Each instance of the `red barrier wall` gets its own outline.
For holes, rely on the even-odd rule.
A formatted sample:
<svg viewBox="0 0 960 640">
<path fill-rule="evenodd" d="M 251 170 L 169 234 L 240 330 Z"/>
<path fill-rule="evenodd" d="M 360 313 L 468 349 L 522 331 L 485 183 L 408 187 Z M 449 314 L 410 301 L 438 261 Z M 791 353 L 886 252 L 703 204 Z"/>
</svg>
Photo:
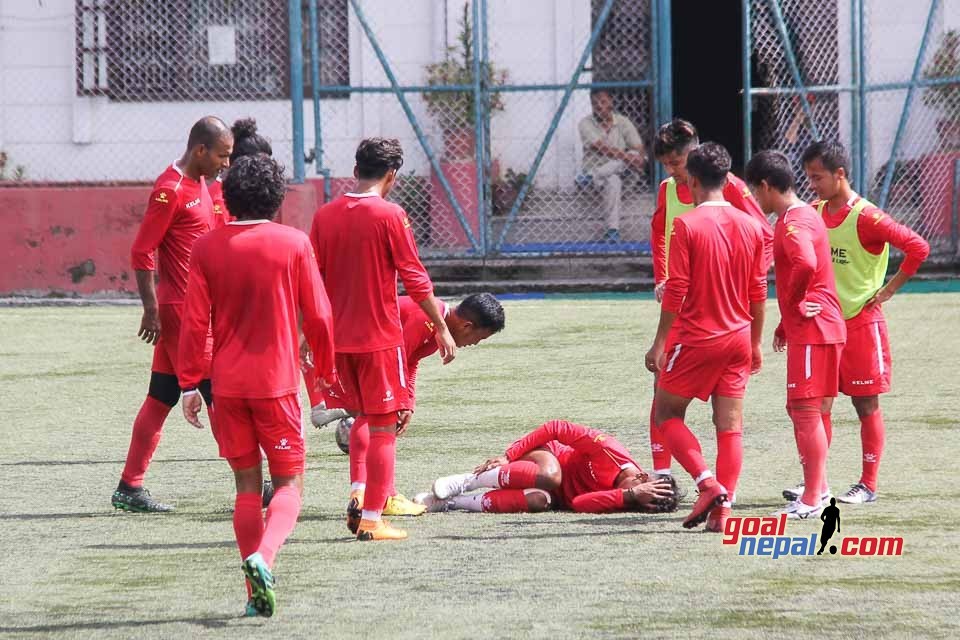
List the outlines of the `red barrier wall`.
<svg viewBox="0 0 960 640">
<path fill-rule="evenodd" d="M 35 295 L 76 295 L 106 292 L 136 293 L 135 277 L 130 265 L 130 250 L 146 205 L 150 189 L 149 185 L 138 186 L 12 187 L 0 189 L 0 295 L 20 294 Z M 322 180 L 312 180 L 302 185 L 292 185 L 277 221 L 308 231 L 313 214 L 322 200 Z M 333 180 L 336 189 L 340 180 Z"/>
</svg>

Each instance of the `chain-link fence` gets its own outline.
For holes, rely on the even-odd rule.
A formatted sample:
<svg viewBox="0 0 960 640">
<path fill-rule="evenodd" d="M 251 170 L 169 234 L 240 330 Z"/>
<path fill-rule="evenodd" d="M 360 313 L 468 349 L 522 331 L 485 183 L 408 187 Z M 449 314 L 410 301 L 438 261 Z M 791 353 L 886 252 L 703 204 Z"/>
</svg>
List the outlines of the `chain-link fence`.
<svg viewBox="0 0 960 640">
<path fill-rule="evenodd" d="M 290 170 L 330 198 L 352 188 L 353 153 L 360 138 L 378 135 L 400 138 L 407 155 L 393 197 L 409 212 L 424 255 L 474 258 L 491 256 L 644 253 L 649 249 L 649 219 L 654 207 L 655 165 L 648 151 L 656 125 L 670 117 L 671 86 L 687 82 L 669 73 L 672 32 L 697 16 L 675 5 L 673 22 L 665 18 L 670 0 L 330 0 L 27 0 L 0 4 L 4 47 L 0 62 L 4 91 L 0 99 L 0 180 L 56 183 L 149 181 L 183 151 L 187 130 L 198 117 L 212 112 L 228 121 L 252 115 Z M 960 0 L 744 0 L 745 119 L 742 123 L 746 152 L 777 147 L 795 159 L 805 196 L 810 196 L 798 161 L 803 148 L 816 138 L 839 138 L 850 149 L 855 187 L 928 237 L 940 256 L 956 252 L 960 170 Z M 304 117 L 290 115 L 299 103 Z"/>
<path fill-rule="evenodd" d="M 816 3 L 799 0 L 750 0 L 751 88 L 748 93 L 751 117 L 747 132 L 753 150 L 773 148 L 785 151 L 794 160 L 805 196 L 811 196 L 798 159 L 805 147 L 815 139 L 839 139 L 850 152 L 854 187 L 882 208 L 926 237 L 936 259 L 957 259 L 960 192 L 960 3 L 955 0 L 925 0 L 899 4 L 886 0 L 834 0 Z"/>
</svg>

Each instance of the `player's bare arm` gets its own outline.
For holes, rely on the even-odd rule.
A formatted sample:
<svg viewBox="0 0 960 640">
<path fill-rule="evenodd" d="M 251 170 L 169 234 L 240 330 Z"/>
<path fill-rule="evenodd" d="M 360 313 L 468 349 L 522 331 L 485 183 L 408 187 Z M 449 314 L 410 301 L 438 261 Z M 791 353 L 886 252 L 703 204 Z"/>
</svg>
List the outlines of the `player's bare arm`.
<svg viewBox="0 0 960 640">
<path fill-rule="evenodd" d="M 161 328 L 159 317 L 159 312 L 153 271 L 135 270 L 139 294 L 143 305 L 143 312 L 138 336 L 144 341 L 151 345 L 155 345 L 159 339 Z"/>
</svg>

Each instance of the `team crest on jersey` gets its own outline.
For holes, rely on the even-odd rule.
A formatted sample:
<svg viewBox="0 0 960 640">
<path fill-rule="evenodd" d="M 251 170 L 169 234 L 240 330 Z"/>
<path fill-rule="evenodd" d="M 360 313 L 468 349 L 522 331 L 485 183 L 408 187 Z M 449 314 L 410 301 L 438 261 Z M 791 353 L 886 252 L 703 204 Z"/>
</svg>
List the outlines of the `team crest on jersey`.
<svg viewBox="0 0 960 640">
<path fill-rule="evenodd" d="M 744 187 L 742 193 L 743 197 L 747 198 L 752 197 L 752 193 L 750 191 L 748 187 Z"/>
<path fill-rule="evenodd" d="M 785 235 L 789 237 L 790 236 L 795 234 L 799 232 L 798 231 L 796 227 L 788 224 L 786 228 L 786 232 Z"/>
<path fill-rule="evenodd" d="M 403 216 L 403 226 L 408 229 L 411 228 L 411 224 L 409 219 L 407 216 Z"/>
<path fill-rule="evenodd" d="M 155 197 L 155 201 L 162 204 L 168 204 L 169 202 L 166 192 L 161 192 Z"/>
<path fill-rule="evenodd" d="M 187 203 L 185 208 L 189 209 L 194 207 L 200 204 L 201 200 L 200 198 L 196 198 L 196 199 Z"/>
<path fill-rule="evenodd" d="M 214 204 L 213 209 L 214 214 L 218 215 L 222 214 L 222 209 L 220 205 L 218 204 Z"/>
</svg>

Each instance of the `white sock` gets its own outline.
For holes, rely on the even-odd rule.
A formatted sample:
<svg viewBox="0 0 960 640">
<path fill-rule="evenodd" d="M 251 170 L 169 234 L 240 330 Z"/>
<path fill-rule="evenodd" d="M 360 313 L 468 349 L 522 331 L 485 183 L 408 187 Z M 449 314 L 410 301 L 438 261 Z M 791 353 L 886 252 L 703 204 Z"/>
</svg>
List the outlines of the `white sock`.
<svg viewBox="0 0 960 640">
<path fill-rule="evenodd" d="M 365 491 L 365 487 L 366 487 L 365 483 L 361 482 L 354 482 L 352 483 L 351 484 L 351 492 L 360 491 Z"/>
<path fill-rule="evenodd" d="M 654 469 L 653 473 L 656 475 L 671 476 L 672 476 L 672 470 L 671 468 L 668 468 L 664 469 Z"/>
<path fill-rule="evenodd" d="M 478 493 L 474 494 L 457 496 L 451 499 L 451 508 L 473 512 L 482 512 L 482 499 L 485 493 Z"/>
<path fill-rule="evenodd" d="M 500 468 L 498 467 L 483 472 L 479 474 L 470 474 L 465 481 L 464 486 L 464 491 L 472 491 L 481 488 L 500 488 L 499 477 Z"/>
<path fill-rule="evenodd" d="M 362 512 L 362 519 L 370 521 L 377 521 L 381 520 L 382 511 L 367 510 L 363 509 Z"/>
<path fill-rule="evenodd" d="M 713 477 L 712 472 L 708 469 L 700 474 L 695 480 L 695 484 L 699 485 L 701 483 L 705 480 Z"/>
</svg>

